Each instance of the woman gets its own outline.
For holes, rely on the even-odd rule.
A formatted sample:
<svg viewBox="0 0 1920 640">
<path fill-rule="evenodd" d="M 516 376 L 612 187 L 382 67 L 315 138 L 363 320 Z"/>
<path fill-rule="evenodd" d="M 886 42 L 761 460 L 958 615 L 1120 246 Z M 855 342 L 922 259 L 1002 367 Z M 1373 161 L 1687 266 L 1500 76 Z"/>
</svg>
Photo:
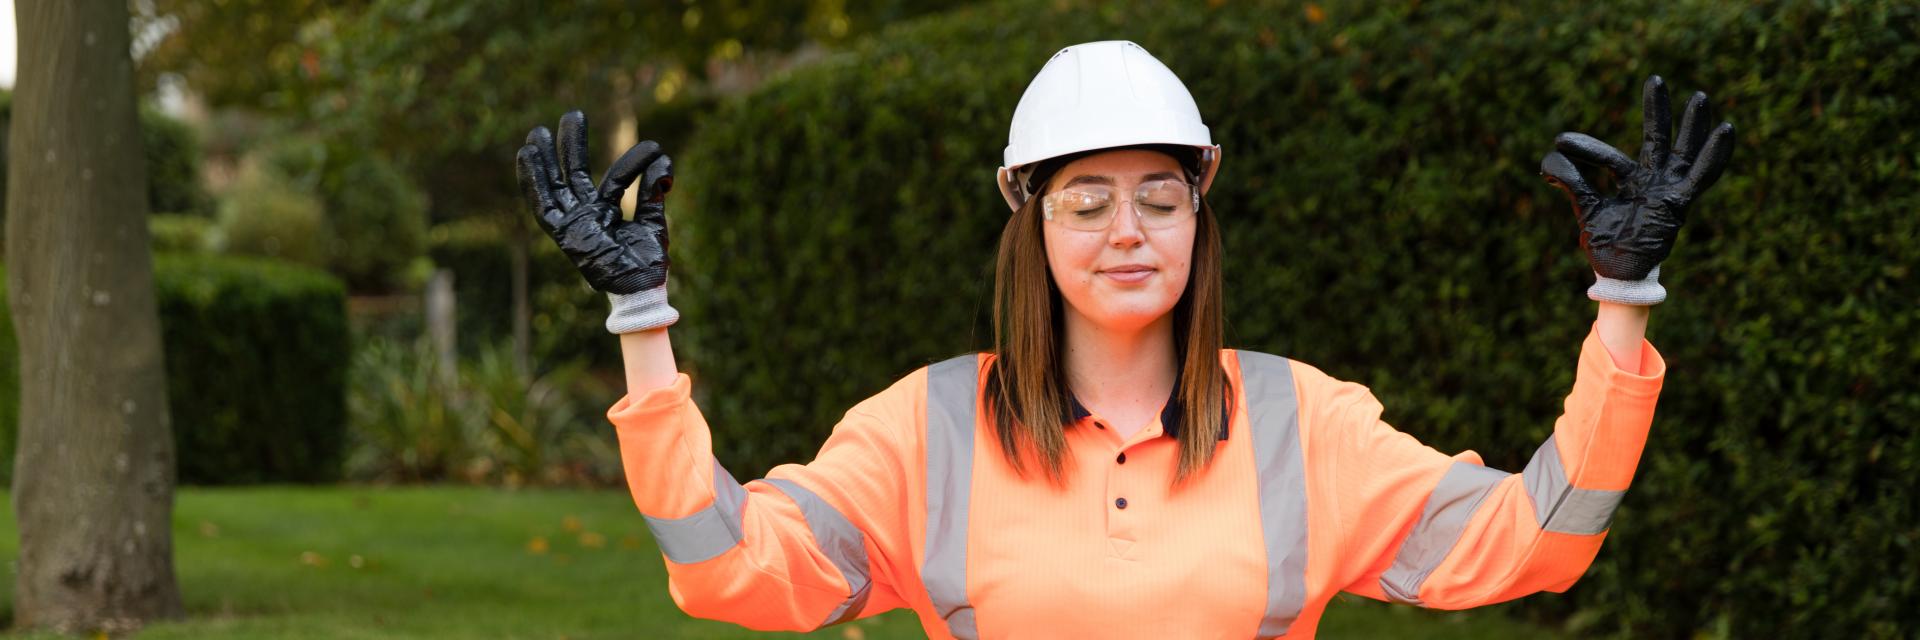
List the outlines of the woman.
<svg viewBox="0 0 1920 640">
<path fill-rule="evenodd" d="M 1708 134 L 1705 96 L 1695 94 L 1670 151 L 1665 87 L 1656 76 L 1647 83 L 1647 144 L 1640 163 L 1580 133 L 1561 135 L 1542 172 L 1571 195 L 1596 276 L 1597 317 L 1579 355 L 1577 379 L 1553 434 L 1519 475 L 1484 468 L 1472 451 L 1449 457 L 1391 428 L 1368 390 L 1284 357 L 1221 348 L 1220 230 L 1204 198 L 1221 158 L 1179 78 L 1133 42 L 1098 42 L 1065 48 L 1046 64 L 1020 101 L 998 182 L 1013 211 L 1001 239 L 996 275 L 996 350 L 925 366 L 851 409 L 811 464 L 778 466 L 763 480 L 740 484 L 713 458 L 707 426 L 675 366 L 665 329 L 679 317 L 666 302 L 664 194 L 671 188 L 671 162 L 650 142 L 627 151 L 596 189 L 586 169 L 585 120 L 575 111 L 562 119 L 558 150 L 544 127 L 535 129 L 518 156 L 522 185 L 541 224 L 614 305 L 607 328 L 620 335 L 630 393 L 611 408 L 632 494 L 664 551 L 673 599 L 688 613 L 763 629 L 803 630 L 910 606 L 932 637 L 1309 637 L 1331 596 L 1341 591 L 1432 607 L 1463 608 L 1571 586 L 1592 560 L 1637 462 L 1666 366 L 1643 336 L 1649 306 L 1664 297 L 1656 272 L 1692 199 L 1713 182 L 1730 149 L 1730 125 Z M 1617 173 L 1621 197 L 1597 193 L 1562 153 Z M 619 199 L 637 176 L 642 190 L 633 222 L 621 221 Z"/>
</svg>

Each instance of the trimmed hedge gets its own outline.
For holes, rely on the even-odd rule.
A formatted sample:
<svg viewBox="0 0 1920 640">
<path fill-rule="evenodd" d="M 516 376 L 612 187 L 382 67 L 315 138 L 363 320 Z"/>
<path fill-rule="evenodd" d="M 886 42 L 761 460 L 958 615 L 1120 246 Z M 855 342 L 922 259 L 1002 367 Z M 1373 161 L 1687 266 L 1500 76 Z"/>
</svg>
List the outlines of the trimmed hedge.
<svg viewBox="0 0 1920 640">
<path fill-rule="evenodd" d="M 1641 80 L 1660 72 L 1680 98 L 1700 88 L 1740 131 L 1730 169 L 1695 212 L 1663 274 L 1673 298 L 1654 311 L 1649 336 L 1671 365 L 1660 410 L 1636 483 L 1594 568 L 1567 596 L 1528 597 L 1519 608 L 1585 633 L 1653 637 L 1693 635 L 1891 637 L 1920 625 L 1920 506 L 1909 486 L 1920 470 L 1920 349 L 1914 264 L 1920 251 L 1915 139 L 1920 123 L 1909 80 L 1920 73 L 1920 10 L 1907 2 L 1721 4 L 1704 0 L 1563 5 L 1433 1 L 1409 4 L 1264 2 L 995 3 L 909 23 L 726 103 L 706 118 L 678 165 L 680 204 L 672 213 L 677 347 L 696 377 L 719 457 L 739 474 L 759 474 L 775 463 L 809 460 L 844 410 L 919 365 L 990 344 L 991 253 L 1007 212 L 992 183 L 1012 111 L 1028 81 L 1052 52 L 1074 42 L 1122 37 L 1140 42 L 1186 80 L 1226 155 L 1211 198 L 1225 226 L 1229 345 L 1289 355 L 1374 389 L 1392 423 L 1446 452 L 1475 447 L 1494 466 L 1516 471 L 1551 430 L 1596 306 L 1582 295 L 1591 278 L 1565 198 L 1537 177 L 1537 162 L 1560 130 L 1586 131 L 1630 151 L 1638 149 Z"/>
<path fill-rule="evenodd" d="M 350 359 L 343 285 L 325 272 L 265 260 L 214 256 L 159 255 L 155 260 L 155 280 L 167 373 L 168 399 L 182 484 L 233 484 L 271 482 L 328 482 L 340 478 L 345 434 L 345 372 Z M 0 342 L 0 362 L 7 363 L 0 377 L 0 467 L 10 479 L 17 424 L 17 353 L 9 313 L 0 308 L 0 324 L 7 328 Z"/>
</svg>

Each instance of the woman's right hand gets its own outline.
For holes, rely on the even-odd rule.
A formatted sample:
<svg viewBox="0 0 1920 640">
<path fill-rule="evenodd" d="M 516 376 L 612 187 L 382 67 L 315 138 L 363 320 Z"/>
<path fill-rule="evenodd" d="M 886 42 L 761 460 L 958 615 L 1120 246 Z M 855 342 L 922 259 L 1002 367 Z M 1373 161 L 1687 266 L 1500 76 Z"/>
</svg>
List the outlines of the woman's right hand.
<svg viewBox="0 0 1920 640">
<path fill-rule="evenodd" d="M 615 334 L 669 326 L 679 315 L 666 303 L 665 284 L 669 263 L 664 199 L 672 184 L 672 162 L 652 140 L 634 145 L 612 165 L 596 189 L 588 169 L 587 124 L 583 114 L 576 110 L 562 116 L 557 150 L 552 136 L 545 127 L 534 127 L 517 154 L 518 177 L 523 194 L 539 226 L 556 242 L 594 289 L 608 293 L 614 307 L 606 327 Z M 623 194 L 636 178 L 642 178 L 634 220 L 624 220 L 620 207 Z"/>
<path fill-rule="evenodd" d="M 540 227 L 558 244 L 595 289 L 614 294 L 631 294 L 664 285 L 668 266 L 664 198 L 672 183 L 670 159 L 650 140 L 632 146 L 608 171 L 598 188 L 594 187 L 588 167 L 587 124 L 584 115 L 578 110 L 565 113 L 560 122 L 558 154 L 551 133 L 543 126 L 533 128 L 517 155 L 518 181 Z M 624 192 L 644 170 L 646 178 L 642 183 L 634 221 L 624 221 L 620 207 Z"/>
</svg>

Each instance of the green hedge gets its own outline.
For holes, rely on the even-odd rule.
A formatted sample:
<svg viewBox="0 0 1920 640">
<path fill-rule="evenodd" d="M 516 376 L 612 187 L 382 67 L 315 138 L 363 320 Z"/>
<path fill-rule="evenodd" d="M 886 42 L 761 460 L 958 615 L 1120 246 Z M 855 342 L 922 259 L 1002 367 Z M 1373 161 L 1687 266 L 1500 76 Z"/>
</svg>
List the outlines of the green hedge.
<svg viewBox="0 0 1920 640">
<path fill-rule="evenodd" d="M 345 434 L 345 373 L 349 360 L 344 287 L 337 279 L 314 270 L 264 260 L 211 256 L 160 255 L 155 260 L 156 293 L 162 329 L 172 427 L 177 446 L 180 482 L 196 484 L 231 484 L 269 482 L 324 482 L 340 478 Z M 7 365 L 0 374 L 0 457 L 10 478 L 17 421 L 17 354 L 9 314 L 0 308 L 0 325 L 7 327 L 0 343 L 0 361 Z"/>
<path fill-rule="evenodd" d="M 1007 212 L 991 181 L 1019 94 L 1050 53 L 1073 42 L 1124 37 L 1141 43 L 1186 79 L 1226 154 L 1212 199 L 1224 224 L 1229 344 L 1288 355 L 1371 387 L 1387 406 L 1386 420 L 1444 450 L 1478 449 L 1493 465 L 1516 471 L 1551 430 L 1596 306 L 1582 295 L 1591 278 L 1565 198 L 1537 178 L 1537 162 L 1559 130 L 1580 130 L 1637 150 L 1642 79 L 1660 72 L 1680 97 L 1702 88 L 1740 131 L 1730 171 L 1697 207 L 1663 276 L 1673 298 L 1654 311 L 1649 336 L 1672 367 L 1640 473 L 1597 564 L 1569 595 L 1529 597 L 1522 609 L 1587 633 L 1650 637 L 1815 635 L 1893 637 L 1920 625 L 1920 509 L 1910 485 L 1920 471 L 1920 353 L 1913 265 L 1920 250 L 1915 144 L 1920 118 L 1909 83 L 1920 71 L 1920 18 L 1913 3 L 1523 3 L 1190 2 L 996 3 L 910 23 L 775 81 L 705 117 L 693 146 L 678 158 L 680 205 L 673 211 L 678 352 L 695 374 L 721 459 L 742 474 L 809 458 L 845 409 L 918 365 L 988 344 L 992 249 Z"/>
</svg>

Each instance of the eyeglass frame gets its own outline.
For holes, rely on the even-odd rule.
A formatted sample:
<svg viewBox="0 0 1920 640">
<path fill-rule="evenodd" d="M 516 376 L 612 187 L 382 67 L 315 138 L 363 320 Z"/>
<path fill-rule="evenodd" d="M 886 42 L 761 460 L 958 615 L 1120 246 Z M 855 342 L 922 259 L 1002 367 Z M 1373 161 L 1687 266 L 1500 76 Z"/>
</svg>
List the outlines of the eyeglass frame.
<svg viewBox="0 0 1920 640">
<path fill-rule="evenodd" d="M 1135 198 L 1122 199 L 1116 198 L 1112 205 L 1115 209 L 1114 213 L 1108 216 L 1105 224 L 1097 228 L 1087 229 L 1077 229 L 1063 221 L 1054 219 L 1048 199 L 1069 190 L 1070 187 L 1063 186 L 1060 190 L 1038 196 L 1041 202 L 1043 220 L 1057 223 L 1070 230 L 1088 232 L 1101 232 L 1111 228 L 1118 216 L 1118 210 L 1121 203 L 1125 203 L 1134 214 L 1142 229 L 1170 228 L 1173 224 L 1167 227 L 1151 227 L 1146 224 L 1146 217 L 1140 211 L 1136 202 L 1141 188 L 1148 184 L 1158 182 L 1175 182 L 1186 186 L 1190 193 L 1191 209 L 1187 212 L 1187 216 L 1197 215 L 1200 206 L 1201 194 L 1199 187 L 1193 180 L 1184 178 L 1157 178 L 1136 185 L 1134 191 Z M 1117 185 L 1107 184 L 1101 186 L 1113 188 L 1118 191 Z M 1178 224 L 1179 219 L 1175 219 L 1174 224 Z"/>
</svg>

